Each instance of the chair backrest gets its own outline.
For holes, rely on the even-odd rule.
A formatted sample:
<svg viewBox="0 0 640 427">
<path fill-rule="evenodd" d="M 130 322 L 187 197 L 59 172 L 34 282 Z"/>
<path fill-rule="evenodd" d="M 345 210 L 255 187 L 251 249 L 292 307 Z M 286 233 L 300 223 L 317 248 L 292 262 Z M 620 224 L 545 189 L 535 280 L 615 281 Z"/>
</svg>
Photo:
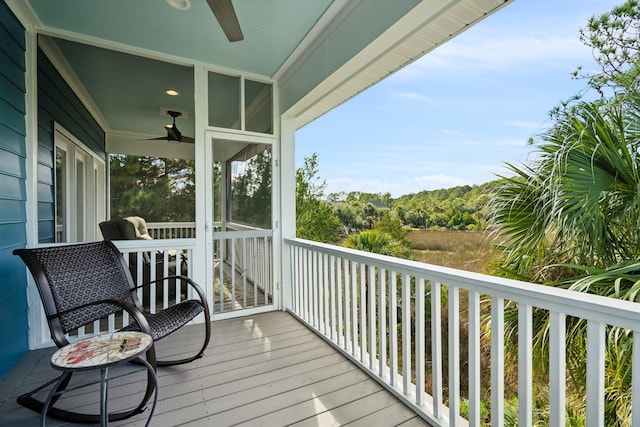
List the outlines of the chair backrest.
<svg viewBox="0 0 640 427">
<path fill-rule="evenodd" d="M 86 305 L 107 299 L 122 300 L 140 306 L 139 302 L 133 291 L 133 280 L 121 253 L 110 241 L 97 242 L 29 249 L 19 249 L 14 251 L 14 255 L 19 255 L 28 267 L 38 288 L 49 324 L 52 336 L 58 346 L 65 346 L 68 342 L 64 334 L 121 310 L 119 306 L 106 303 L 94 305 Z"/>
<path fill-rule="evenodd" d="M 115 219 L 107 221 L 101 222 L 99 226 L 104 239 L 107 240 L 135 240 L 137 239 L 135 226 L 129 221 L 122 219 Z"/>
</svg>

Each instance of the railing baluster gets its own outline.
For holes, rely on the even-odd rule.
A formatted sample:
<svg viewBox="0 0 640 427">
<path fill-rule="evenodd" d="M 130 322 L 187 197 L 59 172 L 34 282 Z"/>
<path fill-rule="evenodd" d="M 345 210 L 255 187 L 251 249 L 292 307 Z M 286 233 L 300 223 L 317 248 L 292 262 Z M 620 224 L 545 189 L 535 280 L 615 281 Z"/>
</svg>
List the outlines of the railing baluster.
<svg viewBox="0 0 640 427">
<path fill-rule="evenodd" d="M 243 238 L 240 239 L 241 251 L 241 264 L 240 268 L 242 280 L 242 302 L 243 300 L 242 306 L 245 307 L 247 306 L 247 276 L 248 268 L 247 247 L 247 243 L 248 239 Z"/>
<path fill-rule="evenodd" d="M 416 277 L 416 289 L 415 296 L 416 300 L 415 311 L 415 366 L 416 378 L 415 382 L 416 390 L 416 404 L 421 407 L 425 401 L 425 303 L 425 279 Z"/>
<path fill-rule="evenodd" d="M 170 283 L 166 280 L 162 280 L 161 285 L 163 290 L 163 294 L 162 309 L 169 307 L 169 289 Z M 169 274 L 169 251 L 165 249 L 162 254 L 163 277 L 167 277 Z M 177 275 L 181 274 L 179 270 L 180 266 L 178 261 L 178 257 L 176 257 L 176 268 L 175 274 Z"/>
<path fill-rule="evenodd" d="M 378 353 L 379 367 L 378 365 L 379 376 L 384 377 L 387 367 L 387 321 L 386 302 L 387 298 L 386 287 L 386 273 L 385 269 L 381 268 L 378 273 L 378 338 L 379 344 L 378 349 Z"/>
<path fill-rule="evenodd" d="M 313 325 L 313 319 L 311 313 L 312 308 L 311 289 L 311 251 L 307 249 L 304 249 L 304 285 L 303 289 L 304 293 L 303 305 L 304 309 L 304 318 L 309 323 Z"/>
<path fill-rule="evenodd" d="M 336 288 L 335 286 L 336 294 L 337 324 L 337 343 L 344 348 L 346 347 L 344 319 L 343 305 L 344 301 L 343 295 L 344 293 L 344 283 L 342 279 L 342 259 L 338 257 L 335 257 L 335 268 Z"/>
<path fill-rule="evenodd" d="M 376 268 L 372 265 L 368 266 L 367 293 L 368 331 L 369 348 L 368 346 L 369 358 L 369 365 L 370 369 L 375 370 L 375 362 L 377 345 L 376 338 L 376 326 L 377 328 L 376 319 L 376 285 L 375 272 Z"/>
<path fill-rule="evenodd" d="M 389 329 L 390 367 L 390 384 L 393 386 L 397 386 L 398 376 L 398 334 L 397 329 L 398 325 L 397 312 L 397 273 L 394 271 L 390 271 L 389 274 L 391 279 L 389 293 L 389 314 L 390 322 Z"/>
<path fill-rule="evenodd" d="M 157 289 L 158 283 L 153 283 L 148 287 L 149 297 L 149 313 L 156 313 L 156 299 Z M 150 276 L 149 281 L 153 282 L 156 278 L 156 251 L 151 251 L 149 255 L 150 257 L 150 265 L 149 263 Z M 139 257 L 142 258 L 142 256 Z"/>
<path fill-rule="evenodd" d="M 291 279 L 292 284 L 291 288 L 292 294 L 293 308 L 294 312 L 301 314 L 301 302 L 300 298 L 301 288 L 303 286 L 300 273 L 302 269 L 299 254 L 301 248 L 297 247 L 292 247 L 290 254 L 292 270 Z M 298 286 L 294 285 L 298 283 Z"/>
<path fill-rule="evenodd" d="M 342 260 L 344 277 L 343 280 L 344 291 L 345 325 L 345 340 L 344 345 L 347 351 L 353 353 L 352 332 L 352 326 L 351 321 L 352 317 L 351 304 L 351 284 L 350 277 L 349 262 L 346 258 Z"/>
<path fill-rule="evenodd" d="M 319 329 L 319 325 L 318 304 L 319 306 L 318 297 L 319 291 L 318 287 L 317 274 L 318 262 L 317 264 L 318 257 L 318 253 L 312 249 L 311 252 L 312 261 L 311 268 L 311 276 L 310 281 L 312 301 L 312 306 L 311 310 L 313 322 L 312 323 L 315 327 Z"/>
<path fill-rule="evenodd" d="M 323 278 L 322 282 L 323 298 L 323 302 L 324 308 L 323 313 L 323 322 L 324 328 L 323 330 L 325 334 L 331 336 L 329 332 L 332 325 L 330 321 L 329 314 L 330 305 L 329 298 L 330 291 L 329 274 L 328 255 L 324 254 L 321 254 L 322 260 L 322 264 Z"/>
<path fill-rule="evenodd" d="M 518 424 L 522 426 L 529 426 L 533 424 L 532 417 L 533 400 L 532 396 L 533 390 L 532 383 L 533 379 L 532 344 L 532 334 L 533 326 L 531 305 L 520 303 L 518 306 Z"/>
<path fill-rule="evenodd" d="M 366 285 L 367 275 L 365 270 L 366 268 L 364 263 L 360 263 L 359 276 L 359 296 L 360 318 L 359 334 L 360 340 L 360 361 L 366 366 L 367 336 L 367 327 L 366 312 L 367 306 Z"/>
<path fill-rule="evenodd" d="M 231 306 L 230 310 L 233 311 L 235 310 L 236 296 L 236 271 L 237 267 L 236 256 L 236 238 L 232 238 L 230 247 L 231 253 L 231 273 L 230 271 L 231 277 Z"/>
<path fill-rule="evenodd" d="M 448 369 L 449 385 L 449 422 L 451 427 L 459 426 L 460 402 L 460 355 L 459 351 L 460 345 L 460 320 L 459 297 L 459 288 L 449 285 L 448 294 L 448 349 L 449 365 Z"/>
<path fill-rule="evenodd" d="M 314 280 L 315 278 L 314 286 L 317 291 L 316 296 L 316 316 L 317 320 L 318 328 L 324 334 L 324 320 L 323 316 L 324 312 L 324 284 L 322 280 L 322 259 L 323 255 L 319 252 L 315 252 L 315 269 Z"/>
<path fill-rule="evenodd" d="M 258 247 L 258 237 L 253 237 L 252 241 L 251 256 L 250 254 L 252 276 L 251 278 L 253 282 L 253 296 L 254 294 L 253 303 L 254 307 L 259 305 L 258 298 L 258 285 L 261 281 L 261 277 L 259 277 L 259 266 L 257 261 L 259 252 Z M 266 295 L 266 290 L 264 290 L 264 294 Z"/>
<path fill-rule="evenodd" d="M 144 284 L 143 275 L 143 257 L 142 253 L 136 253 L 136 268 L 137 284 Z M 149 288 L 147 289 L 142 288 L 138 288 L 137 293 L 138 293 L 138 297 L 144 306 L 144 291 L 149 292 Z"/>
<path fill-rule="evenodd" d="M 586 405 L 587 427 L 596 427 L 604 425 L 605 417 L 604 419 L 605 401 L 604 396 L 605 386 L 604 382 L 605 372 L 605 324 L 593 321 L 588 321 L 587 328 L 587 374 L 586 382 L 587 388 Z"/>
<path fill-rule="evenodd" d="M 356 261 L 351 261 L 350 265 L 351 283 L 351 312 L 352 320 L 351 318 L 352 333 L 351 337 L 352 341 L 352 354 L 355 358 L 357 356 L 357 352 L 359 340 L 358 338 L 357 295 L 357 265 Z"/>
<path fill-rule="evenodd" d="M 443 354 L 442 339 L 441 283 L 432 281 L 431 284 L 431 351 L 432 373 L 432 392 L 434 417 L 439 420 L 443 415 L 442 411 L 443 401 L 442 396 L 443 388 L 442 365 L 442 358 Z"/>
<path fill-rule="evenodd" d="M 337 301 L 336 278 L 336 257 L 332 255 L 328 257 L 328 271 L 330 283 L 329 282 L 330 302 L 330 321 L 331 331 L 330 338 L 334 341 L 338 342 L 337 329 L 337 324 L 336 326 L 337 318 L 336 305 Z"/>
<path fill-rule="evenodd" d="M 224 287 L 225 289 L 224 281 L 225 277 L 224 272 L 224 264 L 225 260 L 223 250 L 223 241 L 218 239 L 219 261 L 219 312 L 225 312 L 224 305 Z"/>
<path fill-rule="evenodd" d="M 469 399 L 469 426 L 480 426 L 480 356 L 481 352 L 480 343 L 480 293 L 473 291 L 468 291 L 469 327 L 468 335 L 469 351 L 468 359 L 469 389 L 468 393 Z"/>
<path fill-rule="evenodd" d="M 491 421 L 492 427 L 500 427 L 504 426 L 504 299 L 493 297 L 491 301 Z"/>
<path fill-rule="evenodd" d="M 404 394 L 408 394 L 411 382 L 411 316 L 411 278 L 409 274 L 405 274 L 403 278 L 402 289 L 402 352 L 403 392 Z"/>
<path fill-rule="evenodd" d="M 565 314 L 552 311 L 550 313 L 550 333 L 549 354 L 553 355 L 550 359 L 550 369 L 549 374 L 550 382 L 549 386 L 550 402 L 550 425 L 556 427 L 565 427 L 566 375 L 566 354 L 565 343 L 566 333 Z"/>
<path fill-rule="evenodd" d="M 632 353 L 634 362 L 632 364 L 632 400 L 631 404 L 632 410 L 632 423 L 633 427 L 637 427 L 640 426 L 640 362 L 636 362 L 640 359 L 640 331 L 634 329 L 633 333 L 633 337 Z"/>
</svg>

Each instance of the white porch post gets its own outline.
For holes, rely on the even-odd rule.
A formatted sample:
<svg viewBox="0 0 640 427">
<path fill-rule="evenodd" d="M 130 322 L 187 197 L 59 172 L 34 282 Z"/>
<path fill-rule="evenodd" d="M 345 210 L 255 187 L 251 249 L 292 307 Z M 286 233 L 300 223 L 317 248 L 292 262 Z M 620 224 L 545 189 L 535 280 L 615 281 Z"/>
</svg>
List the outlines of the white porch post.
<svg viewBox="0 0 640 427">
<path fill-rule="evenodd" d="M 280 184 L 281 214 L 280 239 L 295 238 L 296 234 L 296 194 L 295 163 L 295 122 L 293 118 L 289 117 L 281 117 L 280 142 Z M 284 241 L 279 239 L 282 263 L 281 274 L 281 296 L 281 309 L 291 309 L 293 302 L 293 286 L 291 274 L 292 269 L 289 248 L 280 242 Z"/>
<path fill-rule="evenodd" d="M 26 159 L 25 163 L 26 171 L 26 223 L 25 227 L 27 246 L 32 246 L 38 243 L 37 187 L 38 120 L 38 102 L 37 95 L 38 91 L 37 72 L 37 34 L 31 26 L 27 26 L 26 37 L 26 111 Z M 48 342 L 50 338 L 48 327 L 38 291 L 30 274 L 26 273 L 28 280 L 27 292 L 29 333 L 29 349 L 41 347 L 43 342 Z"/>
<path fill-rule="evenodd" d="M 206 139 L 206 128 L 208 120 L 208 91 L 207 68 L 202 65 L 195 65 L 194 70 L 195 138 L 195 163 L 196 199 L 195 208 L 196 230 L 196 249 L 194 250 L 193 275 L 196 282 L 206 285 L 205 290 L 210 305 L 212 305 L 213 297 L 213 288 L 207 284 L 213 283 L 212 270 L 209 266 L 214 258 L 207 255 L 212 251 L 212 240 L 211 236 L 213 225 L 211 202 L 212 185 L 210 158 L 211 143 Z"/>
</svg>

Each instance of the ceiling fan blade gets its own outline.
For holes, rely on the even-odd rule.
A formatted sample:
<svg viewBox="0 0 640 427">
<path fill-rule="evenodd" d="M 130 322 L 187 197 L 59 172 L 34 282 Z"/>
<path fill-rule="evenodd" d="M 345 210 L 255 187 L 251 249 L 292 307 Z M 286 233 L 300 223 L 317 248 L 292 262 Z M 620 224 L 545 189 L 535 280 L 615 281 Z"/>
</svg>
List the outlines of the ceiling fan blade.
<svg viewBox="0 0 640 427">
<path fill-rule="evenodd" d="M 232 2 L 232 0 L 206 0 L 225 34 L 230 42 L 240 41 L 244 39 Z"/>
<path fill-rule="evenodd" d="M 142 140 L 150 140 L 148 141 L 155 140 L 162 140 L 166 141 L 170 140 L 170 138 L 166 136 L 160 136 L 162 137 L 148 138 Z"/>
<path fill-rule="evenodd" d="M 162 137 L 148 138 L 143 140 L 150 141 L 156 140 L 161 141 L 166 141 L 176 143 L 195 143 L 195 139 L 190 137 L 185 136 L 181 136 L 180 140 L 175 139 L 169 136 L 160 136 Z"/>
</svg>

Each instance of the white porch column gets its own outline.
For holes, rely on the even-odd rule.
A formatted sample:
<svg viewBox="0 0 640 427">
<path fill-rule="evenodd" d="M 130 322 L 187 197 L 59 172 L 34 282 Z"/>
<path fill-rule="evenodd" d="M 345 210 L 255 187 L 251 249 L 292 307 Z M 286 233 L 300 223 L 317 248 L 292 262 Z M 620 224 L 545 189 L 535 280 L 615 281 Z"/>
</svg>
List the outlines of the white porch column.
<svg viewBox="0 0 640 427">
<path fill-rule="evenodd" d="M 208 162 L 211 158 L 211 143 L 206 137 L 206 127 L 208 123 L 208 87 L 207 70 L 204 65 L 195 65 L 194 72 L 195 138 L 195 167 L 196 199 L 195 208 L 196 230 L 196 247 L 193 254 L 194 259 L 193 266 L 193 279 L 204 287 L 210 305 L 212 305 L 213 297 L 213 282 L 212 263 L 213 257 L 207 257 L 212 250 L 212 242 L 211 235 L 213 227 L 212 219 L 211 196 L 212 189 L 211 166 Z"/>
<path fill-rule="evenodd" d="M 287 117 L 281 117 L 280 140 L 280 172 L 281 218 L 282 222 L 279 228 L 281 232 L 281 239 L 296 237 L 296 199 L 295 136 L 295 122 L 293 118 Z M 293 298 L 293 286 L 291 274 L 291 263 L 288 246 L 281 244 L 280 250 L 282 255 L 281 281 L 282 309 L 288 309 L 292 308 Z"/>
</svg>

